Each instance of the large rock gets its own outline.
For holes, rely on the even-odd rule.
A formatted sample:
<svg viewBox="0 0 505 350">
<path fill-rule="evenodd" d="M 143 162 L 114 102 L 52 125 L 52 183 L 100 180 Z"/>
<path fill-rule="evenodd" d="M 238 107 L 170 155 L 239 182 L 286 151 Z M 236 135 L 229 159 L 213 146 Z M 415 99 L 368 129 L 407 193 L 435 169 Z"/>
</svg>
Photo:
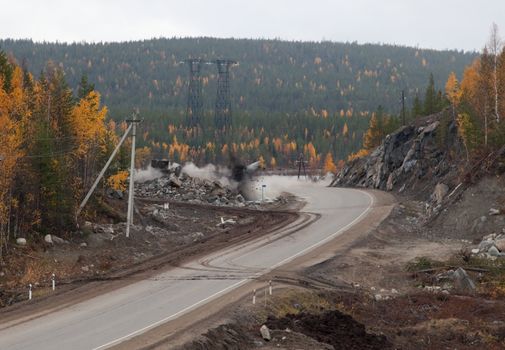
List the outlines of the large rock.
<svg viewBox="0 0 505 350">
<path fill-rule="evenodd" d="M 68 244 L 69 242 L 57 236 L 53 235 L 51 235 L 52 241 L 56 244 Z"/>
<path fill-rule="evenodd" d="M 24 238 L 17 238 L 16 241 L 17 244 L 21 246 L 25 246 L 27 244 L 27 240 Z"/>
<path fill-rule="evenodd" d="M 472 293 L 475 291 L 476 287 L 474 282 L 463 268 L 459 267 L 454 273 L 454 285 L 457 290 L 463 292 L 467 292 Z"/>
<path fill-rule="evenodd" d="M 449 190 L 449 187 L 446 185 L 442 183 L 438 183 L 435 187 L 435 188 L 432 194 L 432 200 L 436 202 L 438 205 L 442 204 L 443 200 L 447 194 Z"/>
<path fill-rule="evenodd" d="M 490 240 L 484 240 L 479 243 L 478 248 L 480 252 L 486 252 L 492 247 L 495 245 L 494 241 Z"/>
<path fill-rule="evenodd" d="M 502 252 L 504 252 L 505 250 L 505 238 L 501 238 L 503 239 L 497 239 L 495 242 L 495 246 Z"/>
<path fill-rule="evenodd" d="M 498 257 L 502 255 L 501 254 L 497 248 L 494 245 L 490 247 L 487 252 L 490 256 Z"/>
<path fill-rule="evenodd" d="M 260 331 L 261 335 L 264 340 L 269 341 L 271 340 L 271 335 L 269 329 L 266 325 L 262 325 L 260 329 Z"/>
<path fill-rule="evenodd" d="M 44 236 L 44 241 L 49 244 L 53 244 L 53 242 L 52 238 L 50 234 L 48 234 Z"/>
<path fill-rule="evenodd" d="M 181 188 L 182 187 L 182 183 L 175 175 L 171 175 L 168 180 L 168 184 L 169 186 L 177 188 Z"/>
</svg>

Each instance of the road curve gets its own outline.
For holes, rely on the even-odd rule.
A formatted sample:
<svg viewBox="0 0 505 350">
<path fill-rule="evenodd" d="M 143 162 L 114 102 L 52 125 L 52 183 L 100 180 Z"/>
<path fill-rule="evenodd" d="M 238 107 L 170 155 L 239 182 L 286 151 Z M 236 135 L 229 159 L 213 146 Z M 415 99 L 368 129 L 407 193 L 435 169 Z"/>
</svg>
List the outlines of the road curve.
<svg viewBox="0 0 505 350">
<path fill-rule="evenodd" d="M 35 349 L 39 350 L 52 349 L 104 349 L 123 342 L 192 310 L 292 260 L 329 241 L 366 216 L 374 203 L 374 198 L 369 193 L 359 190 L 330 188 L 308 182 L 305 186 L 295 186 L 291 191 L 308 202 L 302 211 L 308 213 L 301 220 L 274 234 L 209 255 L 204 258 L 167 271 L 147 280 L 141 281 L 46 315 L 8 328 L 2 327 L 0 319 L 0 349 Z M 314 221 L 301 229 L 297 227 L 308 220 Z"/>
</svg>

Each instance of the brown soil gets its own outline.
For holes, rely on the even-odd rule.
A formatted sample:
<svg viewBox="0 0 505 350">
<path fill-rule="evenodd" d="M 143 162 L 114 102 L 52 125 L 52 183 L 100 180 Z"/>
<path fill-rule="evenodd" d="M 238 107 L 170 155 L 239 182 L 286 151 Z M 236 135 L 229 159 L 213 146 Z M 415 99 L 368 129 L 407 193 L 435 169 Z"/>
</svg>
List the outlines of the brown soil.
<svg viewBox="0 0 505 350">
<path fill-rule="evenodd" d="M 303 313 L 295 314 L 289 314 L 281 318 L 269 317 L 265 323 L 270 329 L 284 330 L 288 329 L 303 334 L 320 342 L 332 345 L 335 350 L 346 349 L 364 350 L 368 349 L 372 350 L 389 349 L 391 345 L 384 336 L 367 333 L 363 324 L 356 321 L 350 316 L 343 313 L 337 310 L 331 310 L 318 314 Z"/>
<path fill-rule="evenodd" d="M 143 279 L 184 262 L 237 243 L 246 241 L 271 232 L 297 219 L 299 214 L 288 211 L 263 211 L 181 203 L 171 203 L 170 209 L 173 216 L 178 218 L 181 226 L 172 237 L 157 237 L 145 230 L 133 229 L 130 239 L 118 234 L 113 240 L 106 240 L 90 247 L 81 248 L 80 243 L 85 242 L 87 237 L 74 237 L 69 244 L 49 246 L 39 242 L 32 242 L 26 247 L 13 247 L 0 268 L 5 273 L 0 279 L 0 306 L 9 306 L 0 309 L 0 315 L 4 324 L 28 315 L 37 316 L 125 285 Z M 221 217 L 233 218 L 238 224 L 225 228 L 216 227 Z M 57 276 L 57 291 L 52 293 L 49 285 L 52 272 Z M 27 301 L 27 283 L 33 283 L 34 300 Z M 138 200 L 140 212 L 147 206 L 152 205 L 154 201 Z M 157 225 L 146 216 L 142 218 L 147 224 Z M 194 232 L 202 232 L 198 237 L 198 244 L 195 244 Z"/>
</svg>

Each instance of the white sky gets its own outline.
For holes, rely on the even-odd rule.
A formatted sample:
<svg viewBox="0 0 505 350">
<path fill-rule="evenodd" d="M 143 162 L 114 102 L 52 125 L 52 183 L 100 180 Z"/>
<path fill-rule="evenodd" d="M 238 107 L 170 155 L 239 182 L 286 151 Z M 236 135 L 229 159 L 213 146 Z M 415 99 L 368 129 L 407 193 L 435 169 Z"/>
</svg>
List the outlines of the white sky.
<svg viewBox="0 0 505 350">
<path fill-rule="evenodd" d="M 492 22 L 496 22 L 505 34 L 505 0 L 233 0 L 88 0 L 84 1 L 68 0 L 0 0 L 0 38 L 30 38 L 36 41 L 58 41 L 62 42 L 85 41 L 122 41 L 163 37 L 200 36 L 250 38 L 276 38 L 292 40 L 313 40 L 350 41 L 397 44 L 427 48 L 446 49 L 480 50 L 486 42 Z"/>
</svg>

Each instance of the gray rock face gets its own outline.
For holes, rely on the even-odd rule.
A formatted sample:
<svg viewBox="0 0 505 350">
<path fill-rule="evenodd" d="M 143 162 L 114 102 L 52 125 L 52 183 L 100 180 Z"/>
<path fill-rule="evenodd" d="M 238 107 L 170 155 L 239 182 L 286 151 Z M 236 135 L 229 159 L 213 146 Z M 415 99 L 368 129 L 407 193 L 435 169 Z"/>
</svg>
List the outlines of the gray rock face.
<svg viewBox="0 0 505 350">
<path fill-rule="evenodd" d="M 446 160 L 446 152 L 440 148 L 436 135 L 440 132 L 438 116 L 433 116 L 424 121 L 425 125 L 421 128 L 409 124 L 386 136 L 383 142 L 367 156 L 349 161 L 336 176 L 331 185 L 336 186 L 364 187 L 392 191 L 402 191 L 410 189 L 424 179 L 431 182 L 436 181 L 434 185 L 438 182 L 434 192 L 434 200 L 439 204 L 449 191 L 449 187 L 442 182 L 443 176 L 449 172 L 452 168 Z M 455 128 L 453 124 L 448 127 L 449 137 L 456 132 Z M 427 197 L 431 194 L 426 192 Z"/>
<path fill-rule="evenodd" d="M 261 335 L 264 340 L 269 341 L 271 340 L 271 335 L 269 329 L 266 325 L 262 325 L 260 329 L 260 331 Z"/>
<path fill-rule="evenodd" d="M 469 277 L 467 273 L 463 268 L 459 267 L 454 273 L 454 285 L 457 290 L 464 292 L 469 292 L 471 293 L 475 291 L 476 287 L 474 281 Z"/>
</svg>

